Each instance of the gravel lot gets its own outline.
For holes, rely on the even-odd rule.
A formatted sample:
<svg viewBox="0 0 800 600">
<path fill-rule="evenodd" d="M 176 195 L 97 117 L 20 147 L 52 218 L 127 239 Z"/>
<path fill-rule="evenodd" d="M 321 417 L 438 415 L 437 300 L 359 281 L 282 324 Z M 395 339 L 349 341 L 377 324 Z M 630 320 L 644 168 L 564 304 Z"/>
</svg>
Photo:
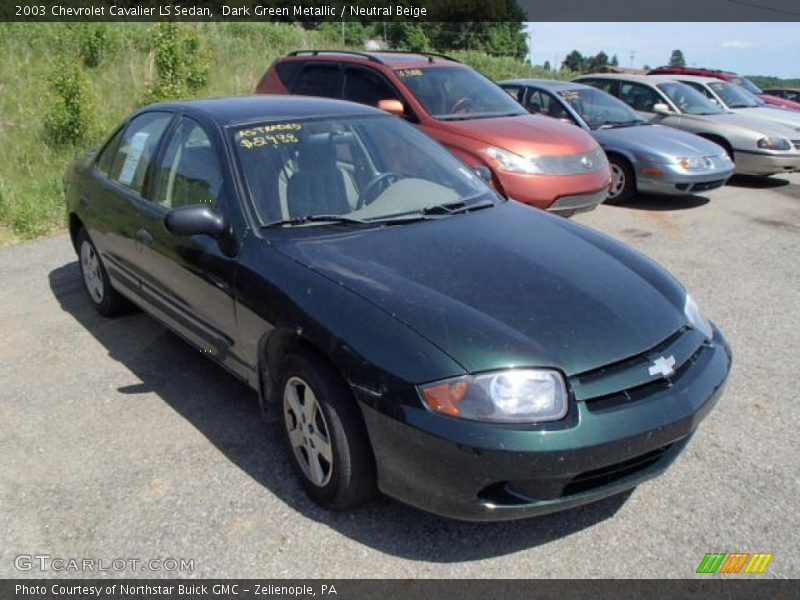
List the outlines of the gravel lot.
<svg viewBox="0 0 800 600">
<path fill-rule="evenodd" d="M 555 515 L 520 522 L 480 525 L 446 521 L 384 499 L 349 514 L 329 514 L 311 505 L 295 483 L 278 440 L 276 425 L 262 425 L 252 392 L 151 319 L 138 313 L 111 322 L 96 315 L 83 295 L 76 259 L 65 234 L 0 250 L 0 381 L 0 577 L 43 576 L 37 571 L 18 572 L 13 565 L 16 555 L 44 553 L 63 558 L 194 558 L 194 570 L 181 575 L 201 577 L 690 577 L 706 551 L 774 552 L 765 576 L 800 577 L 800 471 L 798 358 L 800 349 L 800 175 L 780 178 L 740 179 L 724 189 L 685 199 L 641 198 L 626 207 L 606 206 L 576 219 L 615 236 L 658 260 L 684 282 L 705 312 L 721 326 L 733 347 L 735 364 L 725 395 L 683 455 L 665 476 L 646 484 L 628 496 Z M 125 571 L 118 575 L 159 577 L 172 573 Z"/>
</svg>

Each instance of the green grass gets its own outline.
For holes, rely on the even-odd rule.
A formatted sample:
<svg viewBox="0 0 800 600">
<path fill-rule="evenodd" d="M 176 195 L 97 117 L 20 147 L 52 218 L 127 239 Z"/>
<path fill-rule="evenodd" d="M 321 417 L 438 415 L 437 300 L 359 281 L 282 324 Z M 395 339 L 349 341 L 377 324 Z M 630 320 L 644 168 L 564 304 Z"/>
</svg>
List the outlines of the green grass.
<svg viewBox="0 0 800 600">
<path fill-rule="evenodd" d="M 64 207 L 62 177 L 68 163 L 83 148 L 54 145 L 45 134 L 44 122 L 51 102 L 48 96 L 54 65 L 65 55 L 79 59 L 63 40 L 69 39 L 71 25 L 60 23 L 0 23 L 0 243 L 37 237 L 64 227 Z M 287 24 L 261 23 L 208 23 L 195 25 L 201 38 L 211 51 L 211 67 L 208 82 L 200 95 L 209 96 L 251 93 L 261 75 L 274 58 L 292 49 L 338 47 L 336 36 Z M 98 67 L 86 70 L 95 114 L 89 145 L 99 142 L 111 128 L 141 103 L 154 76 L 150 44 L 152 25 L 144 23 L 115 23 L 106 30 L 113 45 Z M 454 52 L 454 56 L 495 79 L 514 77 L 568 77 L 569 73 L 546 72 L 510 58 L 489 57 L 475 52 Z"/>
</svg>

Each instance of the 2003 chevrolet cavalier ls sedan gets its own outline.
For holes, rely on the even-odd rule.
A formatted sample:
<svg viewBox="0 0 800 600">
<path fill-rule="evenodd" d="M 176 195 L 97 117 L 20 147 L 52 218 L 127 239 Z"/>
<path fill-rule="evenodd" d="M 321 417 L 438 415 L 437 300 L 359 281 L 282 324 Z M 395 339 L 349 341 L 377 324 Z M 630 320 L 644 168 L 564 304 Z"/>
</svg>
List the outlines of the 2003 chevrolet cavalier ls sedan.
<svg viewBox="0 0 800 600">
<path fill-rule="evenodd" d="M 705 318 L 682 286 L 654 262 L 594 230 L 499 196 L 481 177 L 404 120 L 363 105 L 313 98 L 259 96 L 152 105 L 132 114 L 100 149 L 80 156 L 66 174 L 69 225 L 89 300 L 103 315 L 113 315 L 132 301 L 256 389 L 264 410 L 279 412 L 289 456 L 308 495 L 326 508 L 349 509 L 378 491 L 435 513 L 465 520 L 513 519 L 558 510 L 624 491 L 661 472 L 676 458 L 719 396 L 731 365 L 730 351 L 719 330 Z"/>
</svg>

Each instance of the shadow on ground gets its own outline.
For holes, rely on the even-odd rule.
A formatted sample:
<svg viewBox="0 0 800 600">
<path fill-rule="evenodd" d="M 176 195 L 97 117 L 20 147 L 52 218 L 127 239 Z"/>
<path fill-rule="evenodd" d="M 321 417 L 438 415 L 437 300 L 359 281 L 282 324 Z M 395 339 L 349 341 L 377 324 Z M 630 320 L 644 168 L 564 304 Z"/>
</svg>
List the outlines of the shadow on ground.
<svg viewBox="0 0 800 600">
<path fill-rule="evenodd" d="M 626 202 L 618 204 L 607 204 L 615 208 L 655 211 L 675 211 L 686 210 L 703 206 L 709 203 L 710 199 L 704 196 L 695 195 L 677 196 L 661 195 L 641 194 L 637 194 L 630 200 Z"/>
<path fill-rule="evenodd" d="M 727 185 L 741 188 L 754 189 L 773 189 L 791 185 L 791 181 L 774 176 L 769 177 L 765 176 L 735 175 L 728 181 Z"/>
<path fill-rule="evenodd" d="M 77 262 L 54 269 L 49 275 L 50 286 L 61 307 L 105 347 L 110 358 L 124 364 L 142 383 L 118 388 L 120 394 L 155 393 L 196 428 L 235 465 L 273 493 L 279 499 L 308 518 L 325 524 L 342 535 L 386 553 L 409 559 L 433 562 L 454 562 L 499 556 L 547 543 L 580 531 L 613 516 L 629 497 L 629 493 L 561 513 L 515 522 L 483 524 L 462 523 L 437 517 L 383 498 L 357 510 L 343 513 L 327 512 L 310 502 L 294 479 L 276 424 L 265 425 L 261 418 L 254 391 L 220 367 L 213 365 L 194 348 L 147 316 L 137 312 L 111 321 L 96 314 L 85 296 Z"/>
</svg>

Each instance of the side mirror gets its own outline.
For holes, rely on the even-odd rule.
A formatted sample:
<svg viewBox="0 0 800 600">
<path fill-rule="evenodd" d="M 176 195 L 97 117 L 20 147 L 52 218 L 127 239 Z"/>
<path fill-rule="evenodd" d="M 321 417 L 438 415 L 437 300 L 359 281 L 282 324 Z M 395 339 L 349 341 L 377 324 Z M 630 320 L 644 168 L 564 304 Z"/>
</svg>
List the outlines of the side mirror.
<svg viewBox="0 0 800 600">
<path fill-rule="evenodd" d="M 397 116 L 403 116 L 405 113 L 405 108 L 403 102 L 397 99 L 384 99 L 379 101 L 377 107 L 381 110 Z"/>
<path fill-rule="evenodd" d="M 167 230 L 176 235 L 187 236 L 205 234 L 216 238 L 222 235 L 226 230 L 224 219 L 209 206 L 202 204 L 195 204 L 176 208 L 168 212 L 164 218 L 164 223 Z"/>
<path fill-rule="evenodd" d="M 653 105 L 652 110 L 655 113 L 661 115 L 668 115 L 672 113 L 668 105 L 664 103 L 657 103 Z"/>
<path fill-rule="evenodd" d="M 491 170 L 487 167 L 483 165 L 473 167 L 473 172 L 481 179 L 488 184 L 492 185 L 492 174 Z"/>
</svg>

